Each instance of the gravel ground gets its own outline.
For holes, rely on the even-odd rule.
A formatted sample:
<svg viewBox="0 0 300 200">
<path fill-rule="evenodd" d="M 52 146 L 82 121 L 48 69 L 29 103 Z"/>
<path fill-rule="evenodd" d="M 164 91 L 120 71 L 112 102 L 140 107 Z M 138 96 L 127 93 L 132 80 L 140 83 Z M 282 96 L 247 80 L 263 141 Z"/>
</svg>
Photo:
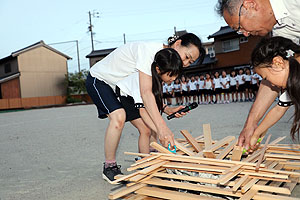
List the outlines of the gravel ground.
<svg viewBox="0 0 300 200">
<path fill-rule="evenodd" d="M 74 200 L 98 200 L 107 199 L 108 194 L 118 187 L 109 184 L 102 179 L 102 164 L 104 160 L 103 145 L 104 135 L 108 120 L 98 120 L 95 105 L 83 105 L 66 107 L 26 110 L 18 112 L 0 112 L 0 200 L 38 200 L 42 199 L 57 200 L 67 199 Z M 186 128 L 195 137 L 202 134 L 202 124 L 211 123 L 212 139 L 220 139 L 231 134 L 238 137 L 252 103 L 231 103 L 233 104 L 201 105 L 183 118 L 170 120 L 167 123 L 177 138 L 181 136 L 179 131 Z M 125 126 L 119 147 L 117 157 L 118 164 L 122 165 L 123 172 L 127 175 L 126 169 L 134 161 L 134 156 L 124 155 L 124 151 L 137 152 L 137 146 L 138 132 L 128 122 Z M 288 135 L 283 143 L 292 143 L 289 132 L 293 111 L 292 109 L 268 132 L 272 134 L 272 140 L 279 136 Z M 300 197 L 300 188 L 298 185 L 292 195 Z"/>
</svg>

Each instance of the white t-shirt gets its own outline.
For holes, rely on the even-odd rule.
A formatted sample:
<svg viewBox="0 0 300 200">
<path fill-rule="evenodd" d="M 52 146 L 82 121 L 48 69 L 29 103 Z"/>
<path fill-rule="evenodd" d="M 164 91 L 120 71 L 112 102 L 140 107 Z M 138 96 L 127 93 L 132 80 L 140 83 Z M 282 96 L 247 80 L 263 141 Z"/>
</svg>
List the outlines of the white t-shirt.
<svg viewBox="0 0 300 200">
<path fill-rule="evenodd" d="M 151 76 L 151 65 L 153 62 L 155 54 L 160 50 L 164 48 L 162 43 L 156 43 L 137 42 L 133 43 L 129 43 L 121 46 L 115 50 L 103 59 L 95 64 L 90 70 L 91 76 L 103 81 L 111 86 L 114 91 L 116 86 L 117 82 L 123 79 L 133 73 L 140 71 L 150 76 Z"/>
<path fill-rule="evenodd" d="M 210 78 L 209 80 L 205 80 L 205 89 L 210 90 L 212 89 L 212 82 Z"/>
<path fill-rule="evenodd" d="M 220 77 L 220 80 L 222 84 L 223 82 L 222 89 L 229 89 L 230 86 L 228 82 L 229 82 L 229 78 L 227 76 L 225 77 Z M 223 86 L 224 84 L 225 86 L 226 87 Z"/>
<path fill-rule="evenodd" d="M 230 82 L 230 86 L 236 86 L 237 82 L 237 76 L 234 77 L 230 76 L 229 78 Z"/>
<path fill-rule="evenodd" d="M 180 87 L 181 87 L 180 83 L 176 84 L 174 82 L 173 88 L 174 86 L 174 91 L 176 92 L 180 92 Z"/>
<path fill-rule="evenodd" d="M 134 98 L 135 103 L 143 103 L 140 92 L 139 83 L 139 74 L 140 73 L 136 72 L 134 73 L 119 81 L 118 81 L 116 85 L 120 88 L 120 91 L 121 95 L 127 96 L 128 95 Z"/>
<path fill-rule="evenodd" d="M 198 85 L 197 81 L 192 81 L 194 82 L 190 81 L 189 82 L 188 84 L 191 91 L 197 90 L 197 83 Z"/>
<path fill-rule="evenodd" d="M 257 84 L 258 81 L 257 80 L 259 79 L 259 75 L 255 73 L 254 75 L 253 73 L 251 80 L 251 84 L 254 84 L 252 85 Z"/>
<path fill-rule="evenodd" d="M 199 90 L 205 89 L 204 88 L 204 81 L 206 80 L 199 80 L 201 79 L 198 80 Z"/>
<path fill-rule="evenodd" d="M 251 80 L 251 75 L 249 75 L 245 74 L 244 77 L 245 77 L 245 81 L 250 82 Z"/>
<path fill-rule="evenodd" d="M 280 36 L 291 39 L 292 40 L 299 45 L 300 43 L 300 14 L 299 10 L 300 0 L 270 0 L 270 3 L 275 16 L 277 22 L 273 28 L 273 36 Z"/>
<path fill-rule="evenodd" d="M 220 81 L 220 78 L 215 78 L 214 77 L 213 82 L 215 86 L 215 88 L 222 88 Z"/>
<path fill-rule="evenodd" d="M 168 85 L 166 87 L 168 93 L 171 93 L 173 90 L 174 89 L 172 84 Z"/>
<path fill-rule="evenodd" d="M 181 83 L 182 91 L 188 91 L 187 85 L 189 84 L 185 83 Z"/>
<path fill-rule="evenodd" d="M 164 82 L 162 86 L 163 90 L 163 93 L 167 93 L 167 88 L 166 90 L 167 84 L 165 83 Z"/>
<path fill-rule="evenodd" d="M 237 75 L 237 79 L 240 86 L 241 85 L 245 83 L 245 81 L 243 79 L 245 75 L 246 74 L 241 74 L 243 75 Z"/>
</svg>

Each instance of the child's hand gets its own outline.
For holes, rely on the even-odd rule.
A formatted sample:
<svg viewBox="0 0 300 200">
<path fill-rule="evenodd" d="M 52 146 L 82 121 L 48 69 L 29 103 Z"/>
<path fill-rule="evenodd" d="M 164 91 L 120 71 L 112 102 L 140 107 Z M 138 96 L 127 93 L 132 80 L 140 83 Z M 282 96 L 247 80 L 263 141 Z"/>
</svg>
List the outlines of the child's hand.
<svg viewBox="0 0 300 200">
<path fill-rule="evenodd" d="M 171 107 L 169 107 L 169 106 L 165 108 L 165 112 L 168 116 L 169 115 L 178 111 L 179 110 L 184 108 L 186 106 Z M 178 118 L 182 117 L 188 113 L 190 112 L 180 112 L 182 113 L 177 113 L 176 112 L 175 117 Z"/>
</svg>

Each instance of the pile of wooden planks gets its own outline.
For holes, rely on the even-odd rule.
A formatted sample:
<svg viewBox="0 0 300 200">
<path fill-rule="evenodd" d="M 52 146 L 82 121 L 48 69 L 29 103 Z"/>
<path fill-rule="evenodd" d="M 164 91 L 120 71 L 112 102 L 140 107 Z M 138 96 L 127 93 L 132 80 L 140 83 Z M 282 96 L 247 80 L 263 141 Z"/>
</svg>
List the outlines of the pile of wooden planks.
<svg viewBox="0 0 300 200">
<path fill-rule="evenodd" d="M 213 141 L 211 137 L 211 130 L 209 124 L 203 124 L 203 135 L 195 138 L 186 130 L 181 131 L 185 139 L 176 139 L 177 152 L 175 154 L 155 142 L 150 144 L 159 152 L 149 154 L 136 154 L 144 157 L 127 169 L 131 174 L 118 177 L 113 183 L 117 184 L 121 181 L 127 181 L 126 186 L 109 194 L 109 199 L 142 199 L 146 200 L 155 199 L 189 200 L 230 198 L 233 199 L 261 199 L 265 200 L 282 199 L 286 200 L 291 199 L 295 200 L 295 197 L 289 197 L 292 191 L 299 181 L 300 173 L 296 171 L 300 170 L 300 145 L 292 145 L 278 144 L 284 137 L 277 138 L 269 143 L 270 135 L 264 145 L 260 145 L 259 149 L 249 156 L 243 155 L 243 149 L 237 146 L 237 139 L 233 136 L 228 136 L 218 141 Z"/>
</svg>

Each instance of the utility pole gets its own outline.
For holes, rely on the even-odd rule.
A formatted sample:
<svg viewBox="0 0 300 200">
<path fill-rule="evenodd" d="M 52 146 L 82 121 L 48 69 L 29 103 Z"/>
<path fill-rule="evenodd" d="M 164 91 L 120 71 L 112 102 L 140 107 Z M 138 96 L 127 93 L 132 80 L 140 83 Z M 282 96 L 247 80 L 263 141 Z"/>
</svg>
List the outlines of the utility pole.
<svg viewBox="0 0 300 200">
<path fill-rule="evenodd" d="M 126 44 L 125 32 L 124 34 L 123 32 L 123 36 L 124 44 Z"/>
<path fill-rule="evenodd" d="M 76 40 L 77 51 L 77 55 L 78 67 L 78 72 L 80 72 L 80 64 L 79 53 L 79 49 L 78 40 Z"/>
<path fill-rule="evenodd" d="M 92 19 L 91 21 L 92 16 L 98 18 L 99 18 L 99 12 L 92 11 L 94 12 L 92 14 L 89 10 L 88 14 L 89 12 L 89 25 L 88 29 L 91 35 L 91 41 L 92 47 L 92 51 L 94 51 L 94 43 L 93 34 L 94 34 L 93 31 Z"/>
<path fill-rule="evenodd" d="M 79 54 L 79 49 L 78 40 L 74 40 L 70 41 L 60 42 L 48 44 L 49 45 L 54 45 L 67 43 L 76 42 L 77 51 L 77 55 L 78 67 L 78 72 L 80 72 L 80 61 L 79 57 L 80 59 Z"/>
<path fill-rule="evenodd" d="M 174 35 L 176 35 L 176 26 L 174 26 Z"/>
</svg>

